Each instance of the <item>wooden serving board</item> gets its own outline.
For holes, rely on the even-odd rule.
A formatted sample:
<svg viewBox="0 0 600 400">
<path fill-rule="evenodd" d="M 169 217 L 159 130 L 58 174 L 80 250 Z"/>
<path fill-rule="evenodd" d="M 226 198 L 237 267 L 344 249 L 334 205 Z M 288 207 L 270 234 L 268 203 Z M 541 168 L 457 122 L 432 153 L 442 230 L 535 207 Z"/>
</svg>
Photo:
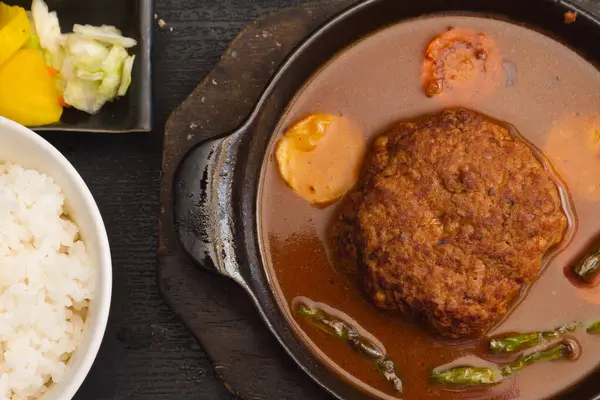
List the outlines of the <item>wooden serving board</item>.
<svg viewBox="0 0 600 400">
<path fill-rule="evenodd" d="M 305 375 L 287 355 L 266 327 L 244 291 L 226 278 L 199 269 L 179 250 L 173 227 L 172 194 L 172 177 L 183 156 L 195 145 L 207 139 L 231 131 L 243 122 L 271 77 L 285 58 L 303 39 L 333 16 L 357 0 L 325 0 L 282 10 L 265 16 L 248 25 L 232 42 L 220 61 L 206 78 L 172 114 L 166 126 L 163 155 L 160 201 L 158 264 L 158 284 L 163 297 L 207 353 L 213 363 L 216 373 L 232 393 L 246 399 L 328 399 L 327 393 Z"/>
<path fill-rule="evenodd" d="M 195 266 L 178 248 L 173 227 L 172 196 L 172 178 L 177 167 L 184 155 L 196 144 L 218 135 L 231 132 L 243 122 L 271 77 L 288 54 L 308 35 L 330 18 L 358 0 L 321 0 L 266 15 L 247 26 L 234 40 L 213 70 L 171 116 L 165 130 L 160 200 L 161 210 L 159 221 L 158 287 L 169 306 L 181 319 L 212 360 L 216 373 L 232 393 L 245 399 L 329 399 L 329 395 L 303 373 L 285 353 L 263 323 L 245 292 L 227 278 L 208 273 Z M 600 0 L 573 0 L 580 6 L 600 16 Z"/>
</svg>

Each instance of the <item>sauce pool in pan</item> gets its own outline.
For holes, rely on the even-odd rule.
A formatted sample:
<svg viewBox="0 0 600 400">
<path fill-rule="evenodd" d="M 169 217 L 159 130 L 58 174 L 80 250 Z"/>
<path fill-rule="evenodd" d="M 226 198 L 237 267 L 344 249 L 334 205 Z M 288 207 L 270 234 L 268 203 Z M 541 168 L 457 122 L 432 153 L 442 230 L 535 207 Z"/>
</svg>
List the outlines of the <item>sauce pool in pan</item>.
<svg viewBox="0 0 600 400">
<path fill-rule="evenodd" d="M 456 389 L 432 385 L 429 379 L 430 369 L 444 365 L 486 365 L 479 340 L 454 342 L 437 338 L 420 326 L 397 313 L 377 309 L 332 260 L 328 242 L 328 227 L 337 210 L 336 204 L 325 207 L 315 207 L 295 193 L 280 176 L 274 155 L 276 142 L 291 125 L 313 112 L 341 115 L 357 124 L 368 143 L 395 122 L 438 112 L 445 107 L 459 106 L 468 108 L 514 125 L 523 136 L 545 155 L 570 191 L 570 206 L 576 211 L 577 219 L 571 218 L 564 244 L 569 244 L 547 263 L 540 277 L 506 319 L 490 333 L 543 331 L 574 321 L 600 320 L 600 289 L 577 287 L 565 276 L 565 266 L 573 264 L 600 233 L 600 74 L 591 64 L 563 45 L 535 31 L 503 21 L 477 17 L 440 16 L 411 20 L 382 30 L 347 49 L 325 66 L 296 97 L 279 125 L 264 165 L 260 190 L 259 223 L 263 256 L 281 306 L 298 333 L 329 366 L 363 390 L 383 398 L 397 397 L 409 400 L 447 399 L 537 399 L 551 397 L 573 385 L 595 369 L 600 359 L 600 336 L 588 335 L 581 328 L 571 334 L 583 349 L 577 361 L 556 361 L 533 365 L 495 385 Z M 425 50 L 432 39 L 452 25 L 483 32 L 495 41 L 502 56 L 502 82 L 483 96 L 425 96 L 420 74 Z M 400 396 L 370 364 L 350 350 L 347 344 L 315 328 L 292 312 L 292 303 L 301 296 L 322 303 L 347 315 L 384 346 L 403 382 L 403 391 Z"/>
</svg>

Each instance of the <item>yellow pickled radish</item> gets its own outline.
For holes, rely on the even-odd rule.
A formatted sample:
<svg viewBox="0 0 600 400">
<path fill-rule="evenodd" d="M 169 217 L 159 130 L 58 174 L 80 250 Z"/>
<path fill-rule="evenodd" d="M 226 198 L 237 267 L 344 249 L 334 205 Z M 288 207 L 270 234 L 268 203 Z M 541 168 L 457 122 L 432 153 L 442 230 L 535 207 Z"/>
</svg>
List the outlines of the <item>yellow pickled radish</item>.
<svg viewBox="0 0 600 400">
<path fill-rule="evenodd" d="M 36 126 L 54 123 L 59 121 L 63 110 L 59 103 L 59 96 L 54 81 L 47 68 L 42 53 L 33 49 L 21 49 L 0 67 L 0 115 L 26 126 Z"/>
<path fill-rule="evenodd" d="M 0 2 L 0 66 L 12 56 L 28 41 L 31 35 L 31 27 L 25 9 L 17 6 L 10 6 L 4 3 Z"/>
</svg>

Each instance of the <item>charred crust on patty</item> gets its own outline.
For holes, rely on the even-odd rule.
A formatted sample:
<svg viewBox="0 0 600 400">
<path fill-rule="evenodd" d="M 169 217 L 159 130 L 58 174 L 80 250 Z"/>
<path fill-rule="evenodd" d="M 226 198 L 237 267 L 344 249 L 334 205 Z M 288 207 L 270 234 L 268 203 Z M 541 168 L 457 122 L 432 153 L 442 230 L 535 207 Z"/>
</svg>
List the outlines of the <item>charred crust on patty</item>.
<svg viewBox="0 0 600 400">
<path fill-rule="evenodd" d="M 478 337 L 486 333 L 505 316 L 524 285 L 534 282 L 541 273 L 543 256 L 562 240 L 568 225 L 555 180 L 529 144 L 520 138 L 508 125 L 471 110 L 456 107 L 417 121 L 399 123 L 374 140 L 357 187 L 342 203 L 330 231 L 330 241 L 338 262 L 357 279 L 377 307 L 399 311 L 421 321 L 434 332 L 448 338 Z"/>
</svg>

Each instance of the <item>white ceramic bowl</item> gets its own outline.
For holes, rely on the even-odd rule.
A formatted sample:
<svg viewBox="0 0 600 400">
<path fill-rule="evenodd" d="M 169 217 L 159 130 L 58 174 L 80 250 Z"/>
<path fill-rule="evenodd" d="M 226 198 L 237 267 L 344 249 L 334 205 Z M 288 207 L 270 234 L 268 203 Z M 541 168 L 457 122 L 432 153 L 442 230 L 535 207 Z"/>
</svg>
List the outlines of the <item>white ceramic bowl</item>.
<svg viewBox="0 0 600 400">
<path fill-rule="evenodd" d="M 106 328 L 110 306 L 112 287 L 112 268 L 109 244 L 104 224 L 96 203 L 84 181 L 67 159 L 55 148 L 45 140 L 32 131 L 10 120 L 0 117 L 0 162 L 18 163 L 26 168 L 32 168 L 51 176 L 62 189 L 65 196 L 67 210 L 80 229 L 87 249 L 97 269 L 97 277 L 95 291 L 88 314 L 82 342 L 71 358 L 67 372 L 62 381 L 54 385 L 41 399 L 45 400 L 68 400 L 72 398 L 83 382 L 90 369 L 97 354 Z"/>
</svg>

